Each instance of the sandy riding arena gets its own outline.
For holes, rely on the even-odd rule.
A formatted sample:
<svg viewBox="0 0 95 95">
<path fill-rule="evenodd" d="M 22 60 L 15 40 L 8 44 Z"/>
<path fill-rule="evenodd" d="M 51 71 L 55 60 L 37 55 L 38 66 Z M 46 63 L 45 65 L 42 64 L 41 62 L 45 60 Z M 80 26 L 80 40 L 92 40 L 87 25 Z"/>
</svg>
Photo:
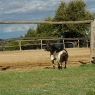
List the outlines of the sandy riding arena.
<svg viewBox="0 0 95 95">
<path fill-rule="evenodd" d="M 50 59 L 50 53 L 46 51 L 42 50 L 26 50 L 24 51 L 12 51 L 0 52 L 0 70 L 24 70 L 29 69 L 33 70 L 31 69 L 47 68 L 51 68 L 52 66 Z M 89 63 L 90 53 L 90 49 L 88 48 L 67 48 L 66 50 L 68 51 L 69 57 L 68 61 L 67 68 L 71 66 L 77 66 L 82 64 L 86 64 Z M 55 61 L 56 67 L 57 69 L 57 64 Z M 64 67 L 64 64 L 63 65 Z"/>
</svg>

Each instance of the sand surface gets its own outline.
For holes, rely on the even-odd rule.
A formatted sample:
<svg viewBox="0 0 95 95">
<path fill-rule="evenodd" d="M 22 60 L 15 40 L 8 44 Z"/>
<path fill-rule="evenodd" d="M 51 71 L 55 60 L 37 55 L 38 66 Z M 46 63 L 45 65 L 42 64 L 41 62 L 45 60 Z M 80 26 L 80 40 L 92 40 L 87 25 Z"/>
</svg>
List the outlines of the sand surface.
<svg viewBox="0 0 95 95">
<path fill-rule="evenodd" d="M 50 59 L 50 53 L 46 51 L 45 52 L 42 48 L 42 50 L 32 50 L 16 51 L 12 51 L 0 52 L 0 70 L 19 70 L 32 69 L 47 68 L 51 68 L 52 66 Z M 86 64 L 89 63 L 90 57 L 90 48 L 67 48 L 66 50 L 68 51 L 69 57 L 68 61 L 67 68 L 71 66 L 77 66 L 82 64 Z M 57 64 L 55 61 L 55 63 L 57 69 Z M 63 65 L 64 67 L 64 62 Z"/>
</svg>

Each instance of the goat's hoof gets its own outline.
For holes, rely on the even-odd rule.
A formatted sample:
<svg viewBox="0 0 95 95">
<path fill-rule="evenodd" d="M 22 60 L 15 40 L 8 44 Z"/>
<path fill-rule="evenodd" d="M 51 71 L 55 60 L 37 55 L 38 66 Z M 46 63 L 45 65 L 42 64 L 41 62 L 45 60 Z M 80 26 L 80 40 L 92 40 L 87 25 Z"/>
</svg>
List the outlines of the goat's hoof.
<svg viewBox="0 0 95 95">
<path fill-rule="evenodd" d="M 53 69 L 55 69 L 55 66 L 53 66 Z"/>
<path fill-rule="evenodd" d="M 62 66 L 58 66 L 58 69 L 62 69 Z"/>
<path fill-rule="evenodd" d="M 58 69 L 60 69 L 60 66 L 58 66 Z"/>
<path fill-rule="evenodd" d="M 64 69 L 67 69 L 65 66 Z"/>
</svg>

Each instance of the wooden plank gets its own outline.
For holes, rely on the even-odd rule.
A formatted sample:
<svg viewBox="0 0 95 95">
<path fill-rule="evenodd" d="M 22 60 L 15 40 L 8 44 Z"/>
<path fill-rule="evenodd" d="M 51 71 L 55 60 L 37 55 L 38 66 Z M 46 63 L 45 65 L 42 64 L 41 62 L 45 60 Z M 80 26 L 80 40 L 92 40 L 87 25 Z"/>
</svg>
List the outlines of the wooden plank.
<svg viewBox="0 0 95 95">
<path fill-rule="evenodd" d="M 36 41 L 39 40 L 37 41 L 42 40 L 90 40 L 90 38 L 58 38 L 52 37 L 48 38 L 44 37 L 31 37 L 33 38 L 29 37 L 24 37 L 26 38 L 13 38 L 2 40 L 0 42 L 5 42 L 15 40 L 27 41 L 31 40 L 29 41 Z"/>
<path fill-rule="evenodd" d="M 90 38 L 59 38 L 55 37 L 57 38 L 50 37 L 52 38 L 47 38 L 41 37 L 43 38 L 38 38 L 34 39 L 36 38 L 31 38 L 32 41 L 32 39 L 37 40 L 90 40 Z"/>
<path fill-rule="evenodd" d="M 85 24 L 83 23 L 89 24 L 93 21 L 91 20 L 87 20 L 83 21 L 63 21 L 59 22 L 45 21 L 38 21 L 40 22 L 36 21 L 0 21 L 0 24 Z"/>
</svg>

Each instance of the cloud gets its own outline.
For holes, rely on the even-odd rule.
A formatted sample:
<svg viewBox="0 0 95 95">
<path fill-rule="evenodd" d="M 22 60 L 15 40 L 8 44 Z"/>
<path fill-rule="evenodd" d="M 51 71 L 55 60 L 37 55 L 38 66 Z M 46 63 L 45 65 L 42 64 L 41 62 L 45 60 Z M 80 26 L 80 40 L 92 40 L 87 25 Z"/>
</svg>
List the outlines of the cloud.
<svg viewBox="0 0 95 95">
<path fill-rule="evenodd" d="M 86 2 L 95 2 L 95 0 L 83 0 Z"/>
<path fill-rule="evenodd" d="M 29 11 L 33 11 L 40 10 L 38 11 L 42 10 L 46 10 L 44 11 L 50 10 L 54 10 L 54 8 L 57 4 L 58 5 L 59 0 L 4 0 L 0 1 L 0 3 L 1 7 L 0 5 L 0 11 L 3 13 L 7 13 L 5 14 L 12 13 L 24 13 Z"/>
<path fill-rule="evenodd" d="M 58 6 L 61 0 L 0 0 L 0 13 L 6 14 L 17 13 L 24 13 L 28 12 L 41 11 L 55 10 Z M 94 2 L 95 4 L 95 0 L 83 0 L 86 2 Z M 64 0 L 65 2 L 69 2 L 71 0 Z"/>
<path fill-rule="evenodd" d="M 14 31 L 19 32 L 27 32 L 28 29 L 32 27 L 35 27 L 35 25 L 7 25 L 7 26 L 3 28 L 3 31 L 7 33 L 14 32 Z"/>
<path fill-rule="evenodd" d="M 94 0 L 88 1 L 89 0 L 86 1 L 87 9 L 91 12 L 95 12 L 95 0 L 93 1 Z"/>
<path fill-rule="evenodd" d="M 39 20 L 42 20 L 47 17 L 50 16 L 52 16 L 54 13 L 55 9 L 57 9 L 59 2 L 59 0 L 0 0 L 0 15 L 1 13 L 0 18 L 1 21 L 16 20 L 33 20 L 31 21 L 37 20 L 35 21 Z"/>
</svg>

